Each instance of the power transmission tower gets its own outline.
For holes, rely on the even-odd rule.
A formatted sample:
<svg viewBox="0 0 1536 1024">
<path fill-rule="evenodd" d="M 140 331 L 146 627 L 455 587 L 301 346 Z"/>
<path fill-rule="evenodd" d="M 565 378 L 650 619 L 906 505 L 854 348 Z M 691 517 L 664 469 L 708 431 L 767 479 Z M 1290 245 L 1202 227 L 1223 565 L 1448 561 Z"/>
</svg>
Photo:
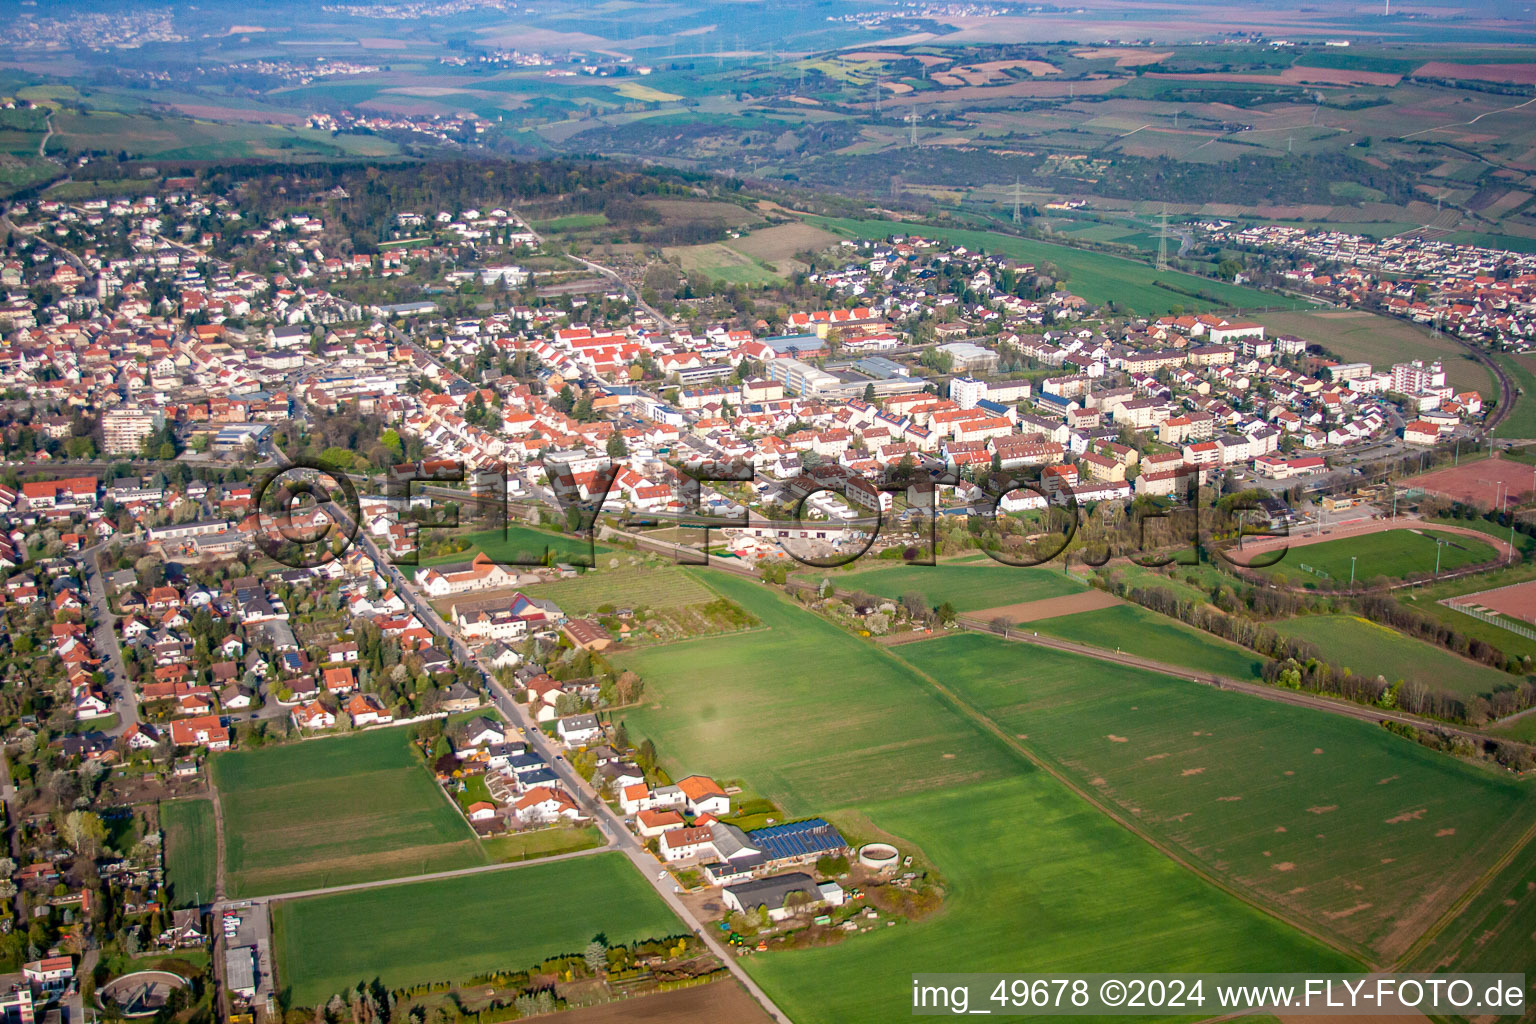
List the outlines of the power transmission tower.
<svg viewBox="0 0 1536 1024">
<path fill-rule="evenodd" d="M 1161 210 L 1158 253 L 1155 266 L 1157 271 L 1164 272 L 1168 271 L 1167 248 L 1167 209 L 1165 203 Z"/>
<path fill-rule="evenodd" d="M 909 145 L 915 147 L 917 144 L 917 115 L 915 109 L 910 111 L 907 117 L 910 130 L 910 140 Z"/>
<path fill-rule="evenodd" d="M 1016 176 L 1016 180 L 1012 188 L 1013 208 L 1012 219 L 1015 224 L 1021 224 L 1023 219 L 1021 205 L 1021 187 L 1019 179 Z"/>
</svg>

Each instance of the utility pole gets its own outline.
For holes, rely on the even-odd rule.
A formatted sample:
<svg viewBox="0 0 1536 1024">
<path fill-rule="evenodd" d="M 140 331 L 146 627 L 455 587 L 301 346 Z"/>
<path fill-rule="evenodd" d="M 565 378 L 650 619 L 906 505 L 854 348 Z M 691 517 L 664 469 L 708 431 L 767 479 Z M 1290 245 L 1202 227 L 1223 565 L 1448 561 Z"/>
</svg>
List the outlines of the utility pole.
<svg viewBox="0 0 1536 1024">
<path fill-rule="evenodd" d="M 1351 556 L 1351 568 L 1350 585 L 1353 586 L 1355 579 L 1355 570 L 1356 556 Z"/>
<path fill-rule="evenodd" d="M 1437 554 L 1436 565 L 1434 575 L 1437 576 L 1440 570 L 1441 558 L 1441 552 L 1445 541 L 1438 539 L 1436 540 L 1437 548 Z"/>
<path fill-rule="evenodd" d="M 1161 209 L 1159 242 L 1155 268 L 1159 273 L 1168 271 L 1167 248 L 1167 206 L 1165 202 Z"/>
</svg>

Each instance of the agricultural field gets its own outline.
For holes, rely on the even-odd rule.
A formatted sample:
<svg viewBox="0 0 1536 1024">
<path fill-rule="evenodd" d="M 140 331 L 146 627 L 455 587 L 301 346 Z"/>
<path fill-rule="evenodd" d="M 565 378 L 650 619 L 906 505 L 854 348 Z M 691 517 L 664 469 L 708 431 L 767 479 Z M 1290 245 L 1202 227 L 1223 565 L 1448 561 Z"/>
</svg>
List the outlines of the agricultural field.
<svg viewBox="0 0 1536 1024">
<path fill-rule="evenodd" d="M 943 914 L 853 939 L 833 947 L 751 957 L 744 964 L 797 1022 L 886 1022 L 910 1011 L 898 986 L 863 986 L 855 980 L 925 970 L 1003 970 L 1022 961 L 1047 969 L 1087 969 L 1109 950 L 1130 969 L 1173 969 L 1182 964 L 1276 970 L 1295 961 L 1349 967 L 1351 961 L 1213 888 L 1160 855 L 961 715 L 900 661 L 750 581 L 710 573 L 708 582 L 770 627 L 751 636 L 694 641 L 623 658 L 646 678 L 648 705 L 625 715 L 631 737 L 654 738 L 667 769 L 743 779 L 793 816 L 831 814 L 857 843 L 861 831 L 887 835 L 942 874 L 948 894 Z M 1151 919 L 1160 923 L 1155 935 L 1144 926 Z"/>
<path fill-rule="evenodd" d="M 865 806 L 869 819 L 903 843 L 912 843 L 941 872 L 948 887 L 944 912 L 930 919 L 851 938 L 838 945 L 749 957 L 743 965 L 797 1024 L 885 1024 L 911 1014 L 910 997 L 901 985 L 869 983 L 871 979 L 903 978 L 920 971 L 1016 971 L 1025 962 L 1033 972 L 1098 970 L 1108 959 L 1128 970 L 1286 970 L 1301 962 L 1320 970 L 1349 970 L 1355 965 L 1347 958 L 1211 886 L 1110 821 L 1041 771 L 1020 771 L 1012 778 L 882 800 Z"/>
<path fill-rule="evenodd" d="M 984 635 L 969 634 L 904 645 L 896 654 L 952 691 L 962 704 L 986 716 L 1007 736 L 1236 889 L 1307 921 L 1316 929 L 1382 962 L 1402 953 L 1536 817 L 1524 785 L 1504 775 L 1427 750 L 1367 723 L 1118 667 L 1107 679 L 1103 665 L 1061 652 L 1029 648 Z"/>
<path fill-rule="evenodd" d="M 159 821 L 164 844 L 164 853 L 167 881 L 171 891 L 170 906 L 178 908 L 210 902 L 215 894 L 217 863 L 217 842 L 212 802 L 205 799 L 169 801 L 159 805 Z"/>
<path fill-rule="evenodd" d="M 462 551 L 420 559 L 419 565 L 399 564 L 400 571 L 409 579 L 414 579 L 416 573 L 433 565 L 471 561 L 479 551 L 504 565 L 540 565 L 568 562 L 578 565 L 586 564 L 594 555 L 609 552 L 609 548 L 585 539 L 521 526 L 508 526 L 505 530 L 493 529 L 452 536 L 468 545 Z"/>
<path fill-rule="evenodd" d="M 1428 361 L 1440 360 L 1446 371 L 1448 382 L 1459 390 L 1475 390 L 1487 398 L 1497 397 L 1498 390 L 1487 367 L 1470 356 L 1464 347 L 1452 338 L 1405 321 L 1360 310 L 1337 310 L 1324 312 L 1281 312 L 1260 314 L 1254 318 L 1264 324 L 1272 335 L 1289 334 L 1317 343 L 1344 361 L 1369 363 L 1377 370 L 1389 370 L 1392 364 L 1417 359 Z"/>
<path fill-rule="evenodd" d="M 529 968 L 552 956 L 578 953 L 600 932 L 612 945 L 682 934 L 686 929 L 621 853 L 608 853 L 487 873 L 280 902 L 273 905 L 276 970 L 297 1005 L 323 1005 L 331 995 L 378 977 L 388 989 L 437 981 L 466 982 L 479 973 Z M 475 943 L 461 941 L 468 934 L 493 940 Z"/>
<path fill-rule="evenodd" d="M 1349 667 L 1355 675 L 1384 676 L 1390 682 L 1400 679 L 1421 684 L 1434 690 L 1443 690 L 1468 696 L 1487 694 L 1496 689 L 1510 686 L 1519 681 L 1505 672 L 1467 660 L 1425 642 L 1359 617 L 1341 614 L 1306 616 L 1273 624 L 1278 632 L 1300 638 L 1316 645 L 1328 660 L 1341 667 Z"/>
<path fill-rule="evenodd" d="M 1429 529 L 1417 530 L 1399 529 L 1351 536 L 1290 548 L 1275 565 L 1258 570 L 1274 579 L 1301 586 L 1327 579 L 1346 586 L 1352 578 L 1359 584 L 1379 578 L 1395 579 L 1435 570 L 1437 561 L 1442 572 L 1491 561 L 1498 557 L 1498 551 L 1490 545 L 1464 535 Z M 1267 558 L 1256 554 L 1255 559 Z"/>
<path fill-rule="evenodd" d="M 1516 356 L 1498 352 L 1493 356 L 1509 375 L 1513 384 L 1520 392 L 1515 398 L 1513 408 L 1507 418 L 1503 420 L 1493 432 L 1496 437 L 1503 438 L 1536 439 L 1536 377 L 1530 356 Z"/>
<path fill-rule="evenodd" d="M 1494 873 L 1485 886 L 1433 939 L 1408 962 L 1409 970 L 1472 972 L 1530 972 L 1532 935 L 1536 933 L 1536 842 L 1527 842 L 1502 868 Z"/>
<path fill-rule="evenodd" d="M 781 278 L 776 270 L 737 249 L 722 243 L 708 243 L 698 245 L 678 247 L 667 247 L 663 251 L 667 258 L 677 260 L 684 273 L 735 284 L 758 284 L 778 282 Z"/>
<path fill-rule="evenodd" d="M 1260 676 L 1264 659 L 1253 652 L 1133 604 L 1121 604 L 1110 608 L 1030 621 L 1027 628 L 1062 639 L 1093 646 L 1109 648 L 1172 665 L 1242 679 L 1254 679 Z"/>
<path fill-rule="evenodd" d="M 1052 263 L 1068 275 L 1064 288 L 1094 303 L 1102 304 L 1114 300 L 1142 315 L 1163 315 L 1177 305 L 1189 312 L 1217 309 L 1268 308 L 1282 301 L 1281 297 L 1245 287 L 1171 271 L 1159 273 L 1152 266 L 1121 257 L 981 230 L 937 227 L 897 221 L 858 220 L 807 216 L 805 222 L 848 237 L 882 238 L 892 234 L 913 234 L 950 241 L 976 249 L 1040 263 Z M 1158 281 L 1177 287 L 1179 292 L 1157 286 Z"/>
<path fill-rule="evenodd" d="M 682 642 L 621 655 L 615 660 L 645 678 L 647 703 L 622 715 L 633 742 L 652 738 L 668 769 L 743 779 L 790 814 L 804 816 L 883 797 L 896 777 L 910 793 L 1003 777 L 1017 769 L 1006 753 L 975 739 L 963 720 L 872 644 L 851 637 L 831 623 L 795 607 L 759 583 L 719 573 L 700 573 L 710 586 L 757 618 L 766 628 L 749 633 Z"/>
<path fill-rule="evenodd" d="M 212 758 L 212 775 L 225 816 L 227 885 L 232 896 L 254 896 L 480 865 L 487 859 L 467 821 L 456 811 L 410 747 L 407 729 L 386 729 L 252 750 L 223 753 Z"/>
<path fill-rule="evenodd" d="M 657 567 L 600 567 L 573 578 L 532 585 L 524 590 L 531 596 L 552 601 L 569 614 L 587 615 L 602 609 L 611 610 L 616 607 L 666 609 L 706 603 L 717 596 L 695 576 L 678 567 L 664 565 Z"/>
<path fill-rule="evenodd" d="M 859 569 L 849 573 L 804 573 L 798 578 L 815 583 L 825 576 L 839 589 L 864 591 L 877 596 L 897 600 L 912 590 L 921 593 L 934 608 L 947 601 L 961 614 L 1078 593 L 1088 588 L 1071 577 L 1048 568 L 1005 566 L 986 558 L 986 564 L 957 564 L 945 562 L 930 566 L 899 566 Z"/>
</svg>

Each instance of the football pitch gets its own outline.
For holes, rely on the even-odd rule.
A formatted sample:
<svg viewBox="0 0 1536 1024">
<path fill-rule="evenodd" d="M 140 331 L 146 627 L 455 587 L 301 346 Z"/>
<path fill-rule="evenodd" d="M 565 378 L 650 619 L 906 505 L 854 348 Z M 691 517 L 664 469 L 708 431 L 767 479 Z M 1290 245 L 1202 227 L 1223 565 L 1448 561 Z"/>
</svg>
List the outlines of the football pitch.
<svg viewBox="0 0 1536 1024">
<path fill-rule="evenodd" d="M 1498 553 L 1491 545 L 1464 535 L 1429 529 L 1419 530 L 1398 529 L 1359 535 L 1290 548 L 1276 564 L 1259 571 L 1297 586 L 1326 580 L 1347 586 L 1352 577 L 1359 584 L 1379 578 L 1394 579 L 1434 571 L 1438 562 L 1441 572 L 1497 559 Z"/>
</svg>

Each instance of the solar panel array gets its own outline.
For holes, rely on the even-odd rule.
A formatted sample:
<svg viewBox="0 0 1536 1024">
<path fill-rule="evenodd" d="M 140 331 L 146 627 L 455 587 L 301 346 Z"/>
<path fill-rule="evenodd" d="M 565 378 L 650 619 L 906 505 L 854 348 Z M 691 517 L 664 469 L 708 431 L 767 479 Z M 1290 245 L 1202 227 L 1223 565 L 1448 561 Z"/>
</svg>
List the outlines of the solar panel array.
<svg viewBox="0 0 1536 1024">
<path fill-rule="evenodd" d="M 846 847 L 847 843 L 834 826 L 819 817 L 803 821 L 768 827 L 756 830 L 748 834 L 751 844 L 772 860 L 797 858 L 839 850 Z"/>
</svg>

